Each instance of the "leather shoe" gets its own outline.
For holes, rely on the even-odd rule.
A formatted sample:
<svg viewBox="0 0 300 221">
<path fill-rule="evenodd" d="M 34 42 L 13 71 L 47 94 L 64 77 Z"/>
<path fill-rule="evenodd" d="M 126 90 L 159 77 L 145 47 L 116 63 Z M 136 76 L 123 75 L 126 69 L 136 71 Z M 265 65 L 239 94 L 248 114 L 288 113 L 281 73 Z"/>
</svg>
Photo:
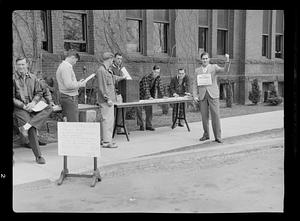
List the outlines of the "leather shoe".
<svg viewBox="0 0 300 221">
<path fill-rule="evenodd" d="M 104 148 L 118 148 L 118 146 L 114 143 L 106 143 L 101 146 Z"/>
<path fill-rule="evenodd" d="M 184 126 L 180 121 L 178 124 L 179 127 L 184 127 Z"/>
<path fill-rule="evenodd" d="M 25 130 L 23 126 L 22 126 L 18 128 L 20 129 L 19 130 L 22 135 L 26 138 L 28 138 L 28 130 Z"/>
<path fill-rule="evenodd" d="M 41 156 L 40 156 L 36 158 L 36 162 L 39 164 L 45 164 L 45 159 Z"/>
<path fill-rule="evenodd" d="M 152 127 L 146 127 L 146 130 L 154 131 L 155 129 Z"/>
<path fill-rule="evenodd" d="M 220 139 L 215 139 L 215 142 L 219 143 L 223 143 L 224 142 Z"/>
<path fill-rule="evenodd" d="M 204 136 L 198 140 L 202 141 L 209 140 L 209 137 L 207 137 Z"/>
<path fill-rule="evenodd" d="M 39 145 L 44 146 L 48 144 L 44 142 L 43 142 L 39 140 L 39 142 L 38 140 Z"/>
<path fill-rule="evenodd" d="M 144 131 L 145 130 L 144 126 L 140 126 L 140 131 Z"/>
</svg>

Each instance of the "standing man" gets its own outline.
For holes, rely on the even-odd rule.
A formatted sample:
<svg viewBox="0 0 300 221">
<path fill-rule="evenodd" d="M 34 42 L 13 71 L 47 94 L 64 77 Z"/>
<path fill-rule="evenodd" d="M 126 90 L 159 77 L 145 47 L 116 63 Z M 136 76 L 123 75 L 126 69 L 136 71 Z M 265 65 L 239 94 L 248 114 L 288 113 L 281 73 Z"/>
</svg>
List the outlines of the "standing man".
<svg viewBox="0 0 300 221">
<path fill-rule="evenodd" d="M 184 96 L 189 94 L 189 88 L 190 90 L 189 83 L 189 79 L 187 75 L 186 76 L 185 71 L 183 68 L 179 68 L 178 71 L 177 75 L 171 79 L 170 86 L 170 91 L 172 96 L 175 97 Z M 177 106 L 179 106 L 179 117 L 182 118 L 183 118 L 183 111 L 185 103 L 181 103 Z M 174 104 L 172 117 L 173 123 L 175 119 L 176 111 L 175 104 Z M 181 122 L 179 119 L 178 126 L 182 127 L 184 126 Z"/>
<path fill-rule="evenodd" d="M 100 106 L 101 118 L 100 122 L 102 147 L 107 148 L 117 148 L 118 146 L 112 142 L 112 138 L 114 122 L 114 104 L 116 101 L 116 96 L 115 85 L 117 81 L 125 79 L 125 77 L 120 77 L 113 74 L 110 68 L 113 62 L 114 55 L 108 51 L 103 54 L 103 62 L 100 66 L 96 73 L 98 81 L 98 89 L 99 93 L 98 96 L 98 101 Z"/>
<path fill-rule="evenodd" d="M 115 52 L 113 63 L 111 67 L 111 69 L 114 75 L 121 77 L 123 76 L 123 74 L 121 70 L 123 66 L 122 62 L 123 58 L 121 54 L 122 53 L 117 52 L 116 54 Z M 122 114 L 119 110 L 117 117 L 116 115 L 117 120 L 117 124 L 120 125 L 121 125 L 122 118 Z M 118 83 L 116 80 L 115 89 L 117 96 L 121 96 L 121 93 L 119 88 L 118 87 Z M 117 134 L 122 134 L 121 128 L 118 127 L 117 130 Z"/>
<path fill-rule="evenodd" d="M 20 132 L 24 137 L 29 139 L 29 143 L 36 158 L 36 162 L 39 164 L 45 164 L 45 159 L 42 157 L 38 141 L 37 132 L 42 126 L 52 112 L 52 108 L 48 106 L 44 109 L 38 112 L 34 112 L 32 109 L 41 99 L 43 95 L 42 88 L 39 81 L 36 76 L 28 71 L 28 63 L 26 57 L 20 57 L 16 59 L 16 71 L 13 75 L 13 96 L 14 110 L 13 115 Z"/>
<path fill-rule="evenodd" d="M 156 64 L 153 68 L 152 72 L 146 75 L 141 79 L 140 84 L 140 98 L 141 100 L 152 99 L 156 98 L 156 94 L 160 97 L 164 97 L 164 92 L 160 76 L 160 67 Z M 146 120 L 146 130 L 154 131 L 155 130 L 152 126 L 152 106 L 144 106 L 145 113 L 146 117 L 145 122 Z M 143 120 L 144 122 L 142 115 L 142 107 L 137 107 L 137 123 L 140 128 L 141 131 L 145 130 Z"/>
<path fill-rule="evenodd" d="M 78 109 L 78 89 L 81 87 L 85 87 L 86 83 L 82 80 L 78 81 L 77 82 L 73 67 L 80 58 L 79 54 L 74 50 L 69 50 L 66 58 L 59 66 L 56 72 L 56 77 L 60 94 L 60 102 L 62 109 L 62 113 L 64 117 L 66 117 L 68 122 L 79 122 Z"/>
<path fill-rule="evenodd" d="M 204 141 L 210 139 L 209 130 L 209 111 L 210 109 L 213 132 L 214 132 L 215 141 L 222 144 L 221 135 L 221 129 L 219 109 L 219 89 L 217 83 L 217 75 L 221 73 L 227 73 L 229 69 L 229 55 L 225 54 L 226 59 L 224 68 L 219 67 L 217 64 L 209 64 L 209 54 L 206 52 L 202 52 L 201 57 L 202 65 L 198 68 L 195 69 L 196 80 L 193 85 L 193 96 L 195 102 L 200 102 L 200 110 L 202 118 L 202 122 L 204 133 L 200 141 Z"/>
</svg>

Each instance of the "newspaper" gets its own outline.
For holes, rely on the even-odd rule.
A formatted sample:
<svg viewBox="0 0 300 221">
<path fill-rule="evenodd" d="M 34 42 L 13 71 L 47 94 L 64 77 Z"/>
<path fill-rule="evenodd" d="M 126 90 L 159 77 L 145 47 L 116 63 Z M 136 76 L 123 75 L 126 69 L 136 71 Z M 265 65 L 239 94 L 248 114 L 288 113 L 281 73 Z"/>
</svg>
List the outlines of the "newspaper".
<svg viewBox="0 0 300 221">
<path fill-rule="evenodd" d="M 121 67 L 121 70 L 123 74 L 126 78 L 128 80 L 132 80 L 131 76 L 130 75 L 124 66 L 122 69 Z"/>
<path fill-rule="evenodd" d="M 92 74 L 85 79 L 84 81 L 85 83 L 91 79 L 97 74 L 94 73 Z"/>
<path fill-rule="evenodd" d="M 38 112 L 43 110 L 44 109 L 49 105 L 47 104 L 43 101 L 39 101 L 32 109 L 34 112 Z"/>
</svg>

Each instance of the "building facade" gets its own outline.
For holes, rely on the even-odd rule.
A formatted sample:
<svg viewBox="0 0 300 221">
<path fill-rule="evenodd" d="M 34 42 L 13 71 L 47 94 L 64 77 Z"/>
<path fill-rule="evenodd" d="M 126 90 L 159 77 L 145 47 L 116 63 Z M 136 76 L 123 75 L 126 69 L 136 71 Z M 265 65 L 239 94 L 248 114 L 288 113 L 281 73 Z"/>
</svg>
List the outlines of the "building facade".
<svg viewBox="0 0 300 221">
<path fill-rule="evenodd" d="M 44 76 L 55 78 L 55 72 L 60 62 L 64 59 L 66 50 L 72 48 L 78 51 L 82 59 L 74 67 L 78 79 L 83 78 L 96 71 L 101 61 L 101 55 L 106 51 L 119 52 L 123 54 L 125 65 L 133 78 L 138 80 L 144 75 L 150 72 L 154 64 L 160 65 L 162 79 L 165 85 L 169 84 L 171 77 L 175 75 L 179 67 L 185 68 L 187 74 L 193 77 L 195 68 L 200 64 L 200 53 L 206 51 L 210 53 L 212 63 L 223 65 L 225 60 L 224 54 L 228 53 L 232 61 L 229 73 L 223 75 L 218 78 L 221 100 L 225 98 L 225 83 L 228 79 L 232 85 L 234 103 L 245 104 L 250 103 L 248 97 L 252 81 L 257 78 L 262 92 L 261 102 L 264 101 L 264 93 L 273 84 L 280 95 L 284 96 L 284 10 L 278 10 L 175 10 L 170 10 L 78 10 L 74 11 L 66 10 L 21 10 L 12 12 L 13 30 L 13 59 L 20 55 L 24 55 L 31 58 L 31 65 L 32 71 Z M 91 91 L 96 85 L 93 80 L 88 86 Z"/>
</svg>

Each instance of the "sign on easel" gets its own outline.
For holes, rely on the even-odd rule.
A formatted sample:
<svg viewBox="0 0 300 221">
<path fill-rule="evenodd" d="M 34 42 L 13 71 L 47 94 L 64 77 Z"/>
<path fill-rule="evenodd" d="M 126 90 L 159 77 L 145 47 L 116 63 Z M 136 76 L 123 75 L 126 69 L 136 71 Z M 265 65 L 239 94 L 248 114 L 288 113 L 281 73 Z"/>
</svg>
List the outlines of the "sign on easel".
<svg viewBox="0 0 300 221">
<path fill-rule="evenodd" d="M 100 126 L 99 122 L 58 122 L 58 155 L 65 156 L 72 156 L 93 157 L 100 157 Z"/>
</svg>

